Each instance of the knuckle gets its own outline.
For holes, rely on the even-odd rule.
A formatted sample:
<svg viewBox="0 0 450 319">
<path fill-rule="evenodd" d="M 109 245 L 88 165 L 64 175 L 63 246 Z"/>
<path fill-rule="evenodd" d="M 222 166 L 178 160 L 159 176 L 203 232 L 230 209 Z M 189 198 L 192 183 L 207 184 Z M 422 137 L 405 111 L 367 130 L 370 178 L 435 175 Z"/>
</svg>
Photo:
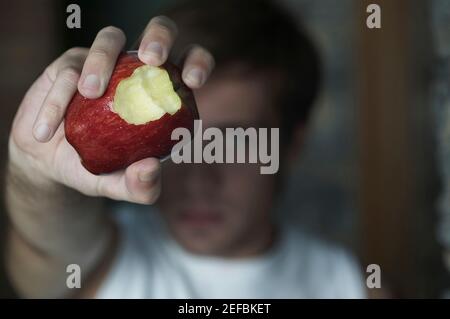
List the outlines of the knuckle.
<svg viewBox="0 0 450 319">
<path fill-rule="evenodd" d="M 110 34 L 116 36 L 124 36 L 124 32 L 119 28 L 114 26 L 109 26 L 105 27 L 99 31 L 99 34 Z"/>
<path fill-rule="evenodd" d="M 66 55 L 71 56 L 78 56 L 83 54 L 86 50 L 86 48 L 80 47 L 73 47 L 69 49 L 65 52 Z"/>
<path fill-rule="evenodd" d="M 44 113 L 47 118 L 51 119 L 55 119 L 59 118 L 62 112 L 62 108 L 58 101 L 57 101 L 53 99 L 50 99 L 46 101 L 44 107 Z"/>
<path fill-rule="evenodd" d="M 168 17 L 163 15 L 159 15 L 151 19 L 150 23 L 151 25 L 154 24 L 161 26 L 172 32 L 177 33 L 178 31 L 177 25 L 176 24 L 173 20 Z"/>
<path fill-rule="evenodd" d="M 97 178 L 95 185 L 95 191 L 97 196 L 100 196 L 109 198 L 114 199 L 113 193 L 112 192 L 109 187 L 105 186 L 108 185 L 102 181 L 104 180 L 101 178 Z"/>
<path fill-rule="evenodd" d="M 116 27 L 112 26 L 110 26 L 103 28 L 98 34 L 98 36 L 105 40 L 108 43 L 113 43 L 118 42 L 122 43 L 125 42 L 126 37 L 123 31 L 120 29 Z"/>
<path fill-rule="evenodd" d="M 166 45 L 171 42 L 171 35 L 165 30 L 158 28 L 153 28 L 149 30 L 150 31 L 146 34 L 146 38 L 150 41 L 150 40 L 159 42 L 162 45 Z"/>
<path fill-rule="evenodd" d="M 49 120 L 54 121 L 59 119 L 62 115 L 62 108 L 60 104 L 57 101 L 53 100 L 47 100 L 43 108 L 44 114 L 44 116 Z"/>
<path fill-rule="evenodd" d="M 95 184 L 95 192 L 97 196 L 101 196 L 105 195 L 103 193 L 103 185 L 102 187 L 101 179 L 99 178 L 97 178 Z"/>
<path fill-rule="evenodd" d="M 60 73 L 61 79 L 66 83 L 71 86 L 76 86 L 80 75 L 78 70 L 73 67 L 69 67 L 71 66 L 64 68 Z"/>
<path fill-rule="evenodd" d="M 99 59 L 104 60 L 102 59 L 107 59 L 110 57 L 110 53 L 105 48 L 99 47 L 95 47 L 91 48 L 89 55 L 91 59 L 93 58 L 95 59 Z"/>
<path fill-rule="evenodd" d="M 31 139 L 25 134 L 17 130 L 12 130 L 10 135 L 10 139 L 9 143 L 11 148 L 12 144 L 19 149 L 23 151 L 25 151 L 29 149 L 33 144 L 32 139 Z"/>
<path fill-rule="evenodd" d="M 43 74 L 49 81 L 53 83 L 56 79 L 56 75 L 55 68 L 53 64 L 47 66 L 44 71 Z"/>
<path fill-rule="evenodd" d="M 149 31 L 150 31 L 158 36 L 163 38 L 166 39 L 170 39 L 178 34 L 178 30 L 176 25 L 173 21 L 166 17 L 162 16 L 158 16 L 158 17 L 153 18 L 150 23 L 150 26 Z"/>
</svg>

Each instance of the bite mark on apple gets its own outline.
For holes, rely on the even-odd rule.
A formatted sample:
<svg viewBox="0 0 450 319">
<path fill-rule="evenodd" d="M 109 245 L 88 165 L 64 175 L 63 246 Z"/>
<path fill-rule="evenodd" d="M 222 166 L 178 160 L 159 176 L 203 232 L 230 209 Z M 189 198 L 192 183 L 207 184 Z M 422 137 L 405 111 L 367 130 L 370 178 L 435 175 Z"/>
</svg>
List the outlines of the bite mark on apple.
<svg viewBox="0 0 450 319">
<path fill-rule="evenodd" d="M 182 103 L 181 99 L 177 93 L 167 71 L 163 68 L 146 65 L 143 65 L 135 69 L 130 77 L 126 78 L 119 82 L 116 89 L 112 109 L 124 120 L 130 124 L 139 125 L 160 119 L 163 116 L 168 113 L 171 115 L 175 114 L 181 107 Z"/>
</svg>

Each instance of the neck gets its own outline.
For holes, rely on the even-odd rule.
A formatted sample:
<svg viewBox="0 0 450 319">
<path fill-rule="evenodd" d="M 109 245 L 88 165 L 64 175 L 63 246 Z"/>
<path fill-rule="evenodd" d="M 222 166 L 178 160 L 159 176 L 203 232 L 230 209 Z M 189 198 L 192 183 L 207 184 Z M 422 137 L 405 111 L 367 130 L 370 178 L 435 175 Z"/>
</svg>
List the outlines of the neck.
<svg viewBox="0 0 450 319">
<path fill-rule="evenodd" d="M 228 258 L 248 258 L 257 256 L 262 255 L 270 250 L 273 246 L 277 239 L 278 234 L 277 229 L 274 223 L 270 221 L 264 225 L 255 225 L 252 231 L 248 232 L 233 245 L 229 248 L 224 251 L 220 256 Z"/>
</svg>

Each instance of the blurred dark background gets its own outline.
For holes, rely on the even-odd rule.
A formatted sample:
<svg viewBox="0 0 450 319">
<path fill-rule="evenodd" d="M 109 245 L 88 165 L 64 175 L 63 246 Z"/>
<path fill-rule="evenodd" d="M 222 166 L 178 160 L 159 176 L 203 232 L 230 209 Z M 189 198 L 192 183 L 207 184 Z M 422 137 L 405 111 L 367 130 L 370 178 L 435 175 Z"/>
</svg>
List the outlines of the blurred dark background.
<svg viewBox="0 0 450 319">
<path fill-rule="evenodd" d="M 436 143 L 433 130 L 434 126 L 430 103 L 430 84 L 433 79 L 433 66 L 436 58 L 432 48 L 431 0 L 389 0 L 375 1 L 382 6 L 382 29 L 373 31 L 366 27 L 366 6 L 374 1 L 356 0 L 287 0 L 279 2 L 304 21 L 322 55 L 325 67 L 324 87 L 316 107 L 305 148 L 289 180 L 289 188 L 280 207 L 280 217 L 295 220 L 298 225 L 331 241 L 337 241 L 351 249 L 359 256 L 364 271 L 368 264 L 375 263 L 381 266 L 383 283 L 387 284 L 394 297 L 442 297 L 449 285 L 449 279 L 442 260 L 444 248 L 439 245 L 436 234 L 440 222 L 435 205 L 440 193 L 441 185 L 436 162 Z M 148 21 L 166 5 L 177 1 L 136 0 L 65 1 L 49 0 L 33 1 L 18 0 L 0 3 L 0 64 L 2 72 L 0 79 L 0 95 L 2 102 L 0 133 L 0 164 L 3 169 L 7 156 L 7 142 L 11 121 L 25 91 L 44 68 L 61 53 L 72 46 L 90 46 L 98 30 L 107 25 L 119 26 L 128 36 L 127 48 L 134 44 Z M 71 2 L 81 6 L 81 29 L 67 29 L 66 24 L 66 8 Z M 0 272 L 0 297 L 15 297 L 2 268 Z M 2 201 L 0 219 L 1 253 L 4 247 L 6 218 Z"/>
</svg>

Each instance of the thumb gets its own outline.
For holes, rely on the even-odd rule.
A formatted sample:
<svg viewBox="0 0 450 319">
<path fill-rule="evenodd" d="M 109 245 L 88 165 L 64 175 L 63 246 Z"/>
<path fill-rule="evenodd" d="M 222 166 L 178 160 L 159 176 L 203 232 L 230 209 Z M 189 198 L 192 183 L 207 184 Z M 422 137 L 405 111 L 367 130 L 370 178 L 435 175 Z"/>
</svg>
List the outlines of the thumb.
<svg viewBox="0 0 450 319">
<path fill-rule="evenodd" d="M 112 174 L 99 177 L 98 186 L 99 195 L 107 197 L 116 200 L 122 200 L 142 204 L 153 204 L 159 196 L 161 191 L 160 170 L 161 170 L 159 160 L 155 158 L 147 158 L 131 164 L 125 171 L 120 171 Z"/>
</svg>

